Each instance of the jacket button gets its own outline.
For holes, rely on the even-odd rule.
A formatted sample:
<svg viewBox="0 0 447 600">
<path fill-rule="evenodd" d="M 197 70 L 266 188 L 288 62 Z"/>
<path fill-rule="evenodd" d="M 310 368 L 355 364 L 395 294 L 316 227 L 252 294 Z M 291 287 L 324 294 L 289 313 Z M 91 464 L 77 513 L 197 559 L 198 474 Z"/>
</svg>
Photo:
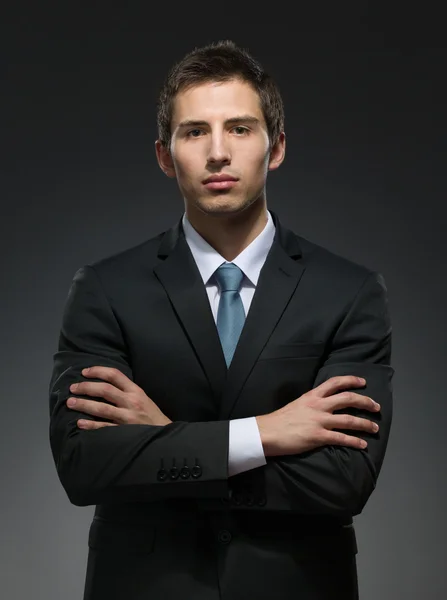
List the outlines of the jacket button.
<svg viewBox="0 0 447 600">
<path fill-rule="evenodd" d="M 190 476 L 190 471 L 188 467 L 186 466 L 185 466 L 181 468 L 180 473 L 180 477 L 183 479 L 188 479 Z"/>
<path fill-rule="evenodd" d="M 166 470 L 164 469 L 159 469 L 158 473 L 157 474 L 157 479 L 160 481 L 164 481 L 167 479 L 168 475 Z"/>
<path fill-rule="evenodd" d="M 229 505 L 230 501 L 229 498 L 225 497 L 221 497 L 221 503 L 226 506 Z"/>
<path fill-rule="evenodd" d="M 226 530 L 220 530 L 218 534 L 218 541 L 223 544 L 227 544 L 231 541 L 232 537 L 230 531 Z"/>
<path fill-rule="evenodd" d="M 243 503 L 243 499 L 241 494 L 238 492 L 234 493 L 233 492 L 232 500 L 232 504 L 235 505 L 239 506 L 240 505 Z"/>
<path fill-rule="evenodd" d="M 200 466 L 196 465 L 194 466 L 193 466 L 191 470 L 191 474 L 193 478 L 197 478 L 201 476 L 202 472 L 202 470 Z"/>
<path fill-rule="evenodd" d="M 265 506 L 267 501 L 265 495 L 261 494 L 263 495 L 258 496 L 257 499 L 257 505 L 260 506 Z"/>
<path fill-rule="evenodd" d="M 177 467 L 173 467 L 169 469 L 170 478 L 174 480 L 178 478 L 179 476 L 179 470 Z"/>
<path fill-rule="evenodd" d="M 249 506 L 253 506 L 254 504 L 254 495 L 251 493 L 247 493 L 245 496 L 245 505 Z"/>
</svg>

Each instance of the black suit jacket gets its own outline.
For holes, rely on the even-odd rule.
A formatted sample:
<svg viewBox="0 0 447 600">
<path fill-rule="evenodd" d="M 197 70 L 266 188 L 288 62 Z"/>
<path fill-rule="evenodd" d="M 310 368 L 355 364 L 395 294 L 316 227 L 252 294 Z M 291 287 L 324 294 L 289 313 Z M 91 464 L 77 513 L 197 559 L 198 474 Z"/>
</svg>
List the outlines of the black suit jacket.
<svg viewBox="0 0 447 600">
<path fill-rule="evenodd" d="M 328 251 L 288 230 L 271 210 L 277 232 L 268 255 L 231 364 L 228 371 L 203 281 L 184 237 L 181 219 L 173 228 L 137 246 L 78 269 L 69 290 L 50 385 L 50 441 L 58 476 L 71 502 L 78 506 L 97 505 L 91 528 L 84 600 L 134 600 L 187 598 L 193 600 L 299 599 L 304 600 L 353 599 L 357 597 L 356 560 L 357 547 L 352 517 L 360 513 L 374 489 L 386 449 L 392 415 L 391 328 L 385 283 L 381 274 Z M 365 450 L 329 445 L 302 454 L 268 457 L 266 465 L 228 478 L 229 420 L 272 412 L 333 376 L 349 374 L 366 377 L 367 385 L 354 391 L 370 396 L 382 405 L 380 414 L 351 408 L 338 411 L 374 419 L 381 425 L 377 435 L 350 430 L 346 432 L 369 441 Z M 80 370 L 93 364 L 116 367 L 141 387 L 173 422 L 167 426 L 123 425 L 88 431 L 78 429 L 76 420 L 90 417 L 65 407 L 71 383 L 85 380 Z"/>
</svg>

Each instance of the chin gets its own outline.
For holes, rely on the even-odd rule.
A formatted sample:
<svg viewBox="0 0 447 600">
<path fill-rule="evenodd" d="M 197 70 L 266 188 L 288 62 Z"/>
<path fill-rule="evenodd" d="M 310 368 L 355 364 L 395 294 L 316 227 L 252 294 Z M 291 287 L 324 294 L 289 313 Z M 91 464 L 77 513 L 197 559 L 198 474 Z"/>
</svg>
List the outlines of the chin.
<svg viewBox="0 0 447 600">
<path fill-rule="evenodd" d="M 251 206 L 256 201 L 252 199 L 246 198 L 234 197 L 230 191 L 220 192 L 211 196 L 201 197 L 195 200 L 194 205 L 197 209 L 206 214 L 211 215 L 221 215 L 236 214 L 242 212 Z"/>
<path fill-rule="evenodd" d="M 249 206 L 250 203 L 230 196 L 230 194 L 220 192 L 212 197 L 202 198 L 196 201 L 195 205 L 201 212 L 213 215 L 235 213 L 240 212 Z"/>
</svg>

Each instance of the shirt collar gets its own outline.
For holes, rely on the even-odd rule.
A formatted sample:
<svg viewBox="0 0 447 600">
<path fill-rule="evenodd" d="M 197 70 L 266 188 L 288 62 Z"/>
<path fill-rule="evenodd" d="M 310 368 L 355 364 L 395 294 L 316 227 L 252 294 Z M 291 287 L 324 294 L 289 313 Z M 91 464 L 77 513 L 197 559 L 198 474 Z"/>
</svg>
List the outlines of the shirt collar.
<svg viewBox="0 0 447 600">
<path fill-rule="evenodd" d="M 275 226 L 273 220 L 269 211 L 267 211 L 267 222 L 264 228 L 258 236 L 235 258 L 231 262 L 239 267 L 252 284 L 256 286 L 258 281 L 260 272 L 273 242 L 275 231 Z M 186 240 L 196 263 L 204 283 L 206 285 L 218 267 L 222 264 L 228 262 L 196 231 L 188 220 L 185 212 L 182 219 L 182 224 Z"/>
</svg>

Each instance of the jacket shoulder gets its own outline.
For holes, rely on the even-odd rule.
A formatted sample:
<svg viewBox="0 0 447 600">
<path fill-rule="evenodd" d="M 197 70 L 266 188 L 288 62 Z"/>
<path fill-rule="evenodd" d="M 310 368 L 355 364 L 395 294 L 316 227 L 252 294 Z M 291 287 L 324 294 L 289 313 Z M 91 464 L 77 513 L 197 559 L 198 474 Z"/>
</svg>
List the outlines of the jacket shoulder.
<svg viewBox="0 0 447 600">
<path fill-rule="evenodd" d="M 302 253 L 302 257 L 307 267 L 324 278 L 329 282 L 334 282 L 341 283 L 348 282 L 356 284 L 360 284 L 374 274 L 381 277 L 379 273 L 370 267 L 360 262 L 355 261 L 347 257 L 335 252 L 328 248 L 296 234 Z"/>
<path fill-rule="evenodd" d="M 86 264 L 82 269 L 89 267 L 93 268 L 96 273 L 102 277 L 108 278 L 108 276 L 113 276 L 141 272 L 141 268 L 145 270 L 153 266 L 158 262 L 157 255 L 161 240 L 166 232 L 161 232 L 153 237 L 128 248 L 93 261 Z"/>
</svg>

